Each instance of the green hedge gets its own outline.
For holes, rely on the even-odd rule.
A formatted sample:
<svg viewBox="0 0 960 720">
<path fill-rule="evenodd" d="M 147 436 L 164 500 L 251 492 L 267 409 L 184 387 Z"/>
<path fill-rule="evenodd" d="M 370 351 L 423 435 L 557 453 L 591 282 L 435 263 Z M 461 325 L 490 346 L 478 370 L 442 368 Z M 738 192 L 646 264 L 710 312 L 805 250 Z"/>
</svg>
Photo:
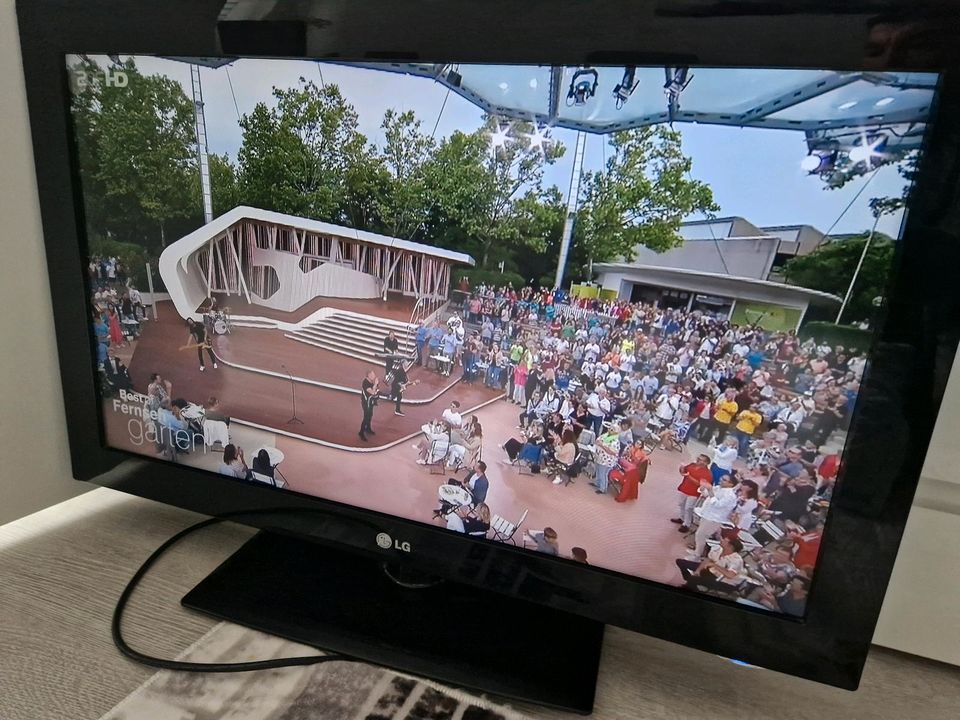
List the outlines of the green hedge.
<svg viewBox="0 0 960 720">
<path fill-rule="evenodd" d="M 460 279 L 464 276 L 468 278 L 471 289 L 484 284 L 499 287 L 511 283 L 515 289 L 527 285 L 521 275 L 513 272 L 501 272 L 497 270 L 485 270 L 470 268 L 460 268 L 454 270 L 452 278 L 451 288 L 455 290 L 459 288 Z"/>
<path fill-rule="evenodd" d="M 818 342 L 822 342 L 832 346 L 840 345 L 848 349 L 853 348 L 865 351 L 870 347 L 873 334 L 871 330 L 865 330 L 852 326 L 819 321 L 811 321 L 800 328 L 799 336 L 802 341 L 812 337 Z"/>
</svg>

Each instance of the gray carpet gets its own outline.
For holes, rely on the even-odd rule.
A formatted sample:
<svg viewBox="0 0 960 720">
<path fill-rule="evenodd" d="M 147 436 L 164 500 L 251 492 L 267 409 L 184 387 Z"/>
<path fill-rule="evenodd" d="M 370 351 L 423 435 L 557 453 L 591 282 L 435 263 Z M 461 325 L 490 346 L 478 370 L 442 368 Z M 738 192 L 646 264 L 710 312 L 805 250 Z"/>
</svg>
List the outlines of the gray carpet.
<svg viewBox="0 0 960 720">
<path fill-rule="evenodd" d="M 315 666 L 230 674 L 207 674 L 159 672 L 105 715 L 101 720 L 518 720 L 523 717 L 513 710 L 465 693 L 361 663 L 325 663 Z M 226 623 L 220 623 L 179 658 L 196 662 L 234 662 L 290 656 L 315 654 L 313 649 Z"/>
</svg>

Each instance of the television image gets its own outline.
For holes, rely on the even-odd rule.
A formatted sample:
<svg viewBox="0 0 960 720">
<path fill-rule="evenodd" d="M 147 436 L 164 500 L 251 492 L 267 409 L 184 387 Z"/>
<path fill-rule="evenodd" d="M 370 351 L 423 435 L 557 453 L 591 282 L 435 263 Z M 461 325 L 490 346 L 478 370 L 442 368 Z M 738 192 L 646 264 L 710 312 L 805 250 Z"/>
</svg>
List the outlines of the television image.
<svg viewBox="0 0 960 720">
<path fill-rule="evenodd" d="M 704 4 L 620 4 L 488 3 L 227 3 L 202 1 L 158 6 L 127 0 L 81 8 L 35 0 L 17 7 L 73 473 L 80 479 L 261 531 L 180 601 L 187 608 L 315 647 L 475 690 L 581 712 L 592 709 L 605 625 L 625 628 L 742 662 L 848 689 L 857 688 L 957 344 L 956 139 L 959 92 L 932 33 L 923 22 L 819 10 L 773 15 L 770 4 L 716 19 Z M 126 657 L 161 668 L 164 662 L 121 641 L 123 594 L 113 640 Z"/>
<path fill-rule="evenodd" d="M 868 74 L 815 70 L 354 63 L 242 59 L 206 65 L 170 57 L 71 55 L 66 58 L 89 251 L 87 271 L 106 443 L 112 448 L 396 516 L 776 613 L 803 617 L 872 339 L 937 83 L 936 73 Z M 147 310 L 144 264 L 159 268 Z"/>
</svg>

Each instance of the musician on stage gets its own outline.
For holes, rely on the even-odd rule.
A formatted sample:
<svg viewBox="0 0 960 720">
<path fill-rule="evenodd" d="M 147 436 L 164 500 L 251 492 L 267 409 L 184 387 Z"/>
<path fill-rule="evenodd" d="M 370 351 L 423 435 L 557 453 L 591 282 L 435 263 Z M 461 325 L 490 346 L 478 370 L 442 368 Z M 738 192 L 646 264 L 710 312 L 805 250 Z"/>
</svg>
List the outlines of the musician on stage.
<svg viewBox="0 0 960 720">
<path fill-rule="evenodd" d="M 399 340 L 395 337 L 395 332 L 391 330 L 383 341 L 383 351 L 386 356 L 385 363 L 385 374 L 390 373 L 395 364 L 399 365 L 392 356 L 397 354 L 399 349 Z"/>
<path fill-rule="evenodd" d="M 394 414 L 401 417 L 405 415 L 401 409 L 401 404 L 404 387 L 408 382 L 408 377 L 402 362 L 397 362 L 393 370 L 388 374 L 387 379 L 391 384 L 390 399 L 395 401 L 395 412 Z"/>
<path fill-rule="evenodd" d="M 369 370 L 362 383 L 361 392 L 361 405 L 363 414 L 362 423 L 358 434 L 361 440 L 365 442 L 368 440 L 367 435 L 376 435 L 371 426 L 374 410 L 379 392 L 379 382 L 374 370 Z"/>
<path fill-rule="evenodd" d="M 187 347 L 195 346 L 197 350 L 199 363 L 199 368 L 201 372 L 205 370 L 203 354 L 205 348 L 215 370 L 218 368 L 215 356 L 212 351 L 212 343 L 208 338 L 208 334 L 203 323 L 188 319 L 189 334 L 188 336 Z"/>
</svg>

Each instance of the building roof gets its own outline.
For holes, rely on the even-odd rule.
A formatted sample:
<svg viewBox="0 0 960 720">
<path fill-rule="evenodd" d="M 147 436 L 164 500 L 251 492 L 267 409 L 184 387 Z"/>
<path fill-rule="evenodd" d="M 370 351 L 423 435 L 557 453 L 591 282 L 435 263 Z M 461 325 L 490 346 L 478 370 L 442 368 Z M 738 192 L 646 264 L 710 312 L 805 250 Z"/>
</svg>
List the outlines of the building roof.
<svg viewBox="0 0 960 720">
<path fill-rule="evenodd" d="M 624 272 L 638 271 L 657 276 L 661 282 L 668 283 L 672 280 L 688 281 L 699 278 L 709 280 L 713 287 L 707 292 L 712 293 L 723 292 L 726 287 L 730 295 L 736 298 L 738 288 L 750 287 L 776 290 L 796 299 L 801 299 L 817 305 L 835 305 L 842 302 L 841 298 L 831 294 L 798 286 L 760 279 L 678 268 L 661 267 L 650 265 L 623 263 L 598 263 L 593 266 L 597 271 Z"/>
<path fill-rule="evenodd" d="M 247 219 L 287 226 L 312 233 L 335 236 L 380 246 L 389 247 L 438 258 L 454 263 L 459 263 L 474 266 L 476 261 L 469 255 L 428 245 L 287 214 L 246 206 L 238 206 L 168 246 L 163 254 L 176 255 L 180 263 L 185 267 L 191 254 L 238 222 Z"/>
</svg>

